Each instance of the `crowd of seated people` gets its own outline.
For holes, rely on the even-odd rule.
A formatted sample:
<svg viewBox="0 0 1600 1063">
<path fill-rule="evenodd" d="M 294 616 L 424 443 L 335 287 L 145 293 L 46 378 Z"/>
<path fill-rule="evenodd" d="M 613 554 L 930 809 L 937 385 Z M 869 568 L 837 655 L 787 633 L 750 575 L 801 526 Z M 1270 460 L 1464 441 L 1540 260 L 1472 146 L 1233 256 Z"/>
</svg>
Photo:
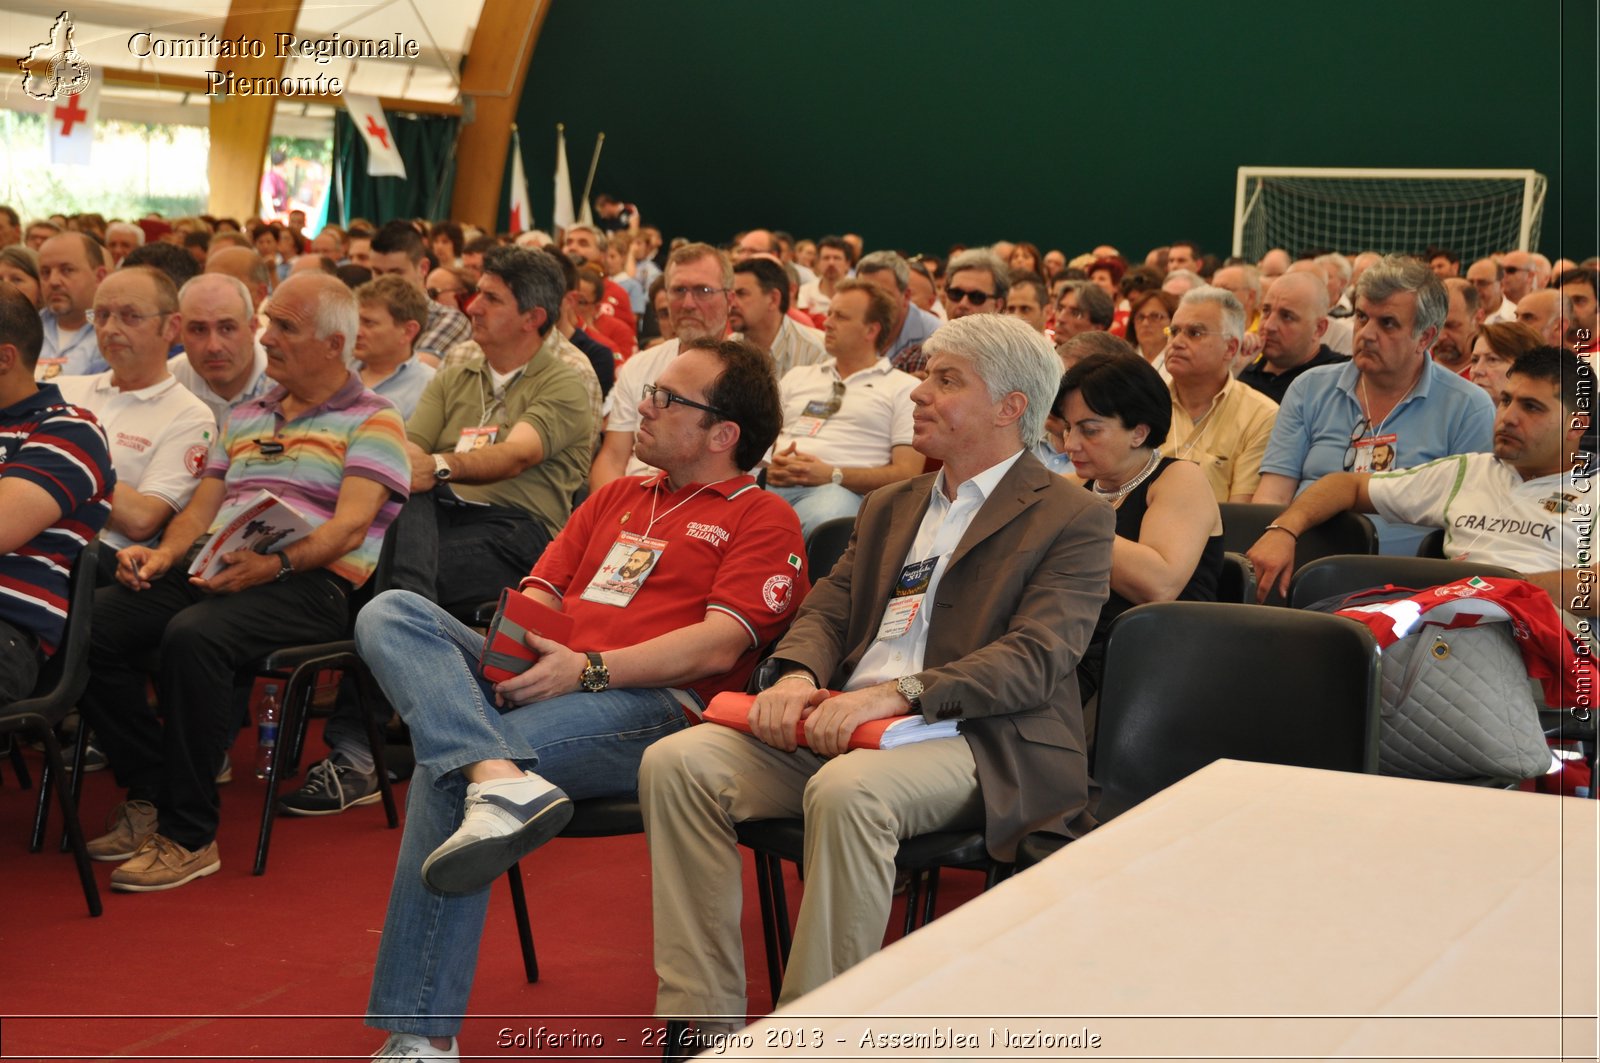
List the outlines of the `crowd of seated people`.
<svg viewBox="0 0 1600 1063">
<path fill-rule="evenodd" d="M 1249 552 L 1262 595 L 1287 586 L 1299 534 L 1345 509 L 1373 513 L 1383 553 L 1413 554 L 1426 528 L 1447 528 L 1446 555 L 1509 566 L 1575 613 L 1587 474 L 1598 267 L 1514 250 L 1467 263 L 1452 251 L 1272 250 L 1258 260 L 1220 259 L 1183 238 L 1135 260 L 1106 244 L 1075 254 L 1018 240 L 932 253 L 871 247 L 853 232 L 800 240 L 778 229 L 749 229 L 720 244 L 664 238 L 633 206 L 604 197 L 596 225 L 496 235 L 451 221 L 357 220 L 306 234 L 304 214 L 252 219 L 0 215 L 0 579 L 0 700 L 23 696 L 62 635 L 58 603 L 82 540 L 103 539 L 83 718 L 125 795 L 90 848 L 120 892 L 168 891 L 215 873 L 228 751 L 239 725 L 235 670 L 271 648 L 351 633 L 413 740 L 417 765 L 368 1015 L 389 1037 L 378 1058 L 455 1058 L 490 883 L 517 859 L 560 833 L 577 798 L 640 793 L 653 868 L 659 1011 L 717 1033 L 745 1017 L 734 823 L 805 814 L 807 883 L 781 1000 L 789 1002 L 872 952 L 887 922 L 896 839 L 939 828 L 980 828 L 997 860 L 1041 826 L 1074 836 L 1093 825 L 1088 774 L 1108 629 L 1119 613 L 1144 602 L 1217 599 L 1222 561 L 1222 502 L 1272 503 L 1283 512 Z M 280 807 L 311 817 L 377 801 L 377 771 L 355 704 L 341 699 L 323 735 L 330 749 Z M 536 662 L 498 684 L 482 677 L 471 611 L 509 587 L 578 621 L 568 646 L 529 634 Z M 264 490 L 299 512 L 311 533 L 191 577 L 190 561 Z M 859 723 L 903 713 L 960 722 L 960 736 L 840 756 Z M 753 702 L 749 735 L 698 722 L 712 695 L 742 688 L 763 655 L 778 659 L 777 681 Z M 832 574 L 811 586 L 804 536 L 835 517 L 853 517 L 858 532 Z"/>
</svg>

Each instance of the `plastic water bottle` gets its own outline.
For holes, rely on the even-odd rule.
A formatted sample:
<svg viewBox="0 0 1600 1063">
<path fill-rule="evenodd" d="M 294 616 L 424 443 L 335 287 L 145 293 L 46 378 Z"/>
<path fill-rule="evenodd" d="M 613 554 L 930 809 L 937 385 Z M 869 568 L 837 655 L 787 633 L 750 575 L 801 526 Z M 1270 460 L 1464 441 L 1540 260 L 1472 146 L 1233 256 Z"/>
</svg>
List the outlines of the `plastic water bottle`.
<svg viewBox="0 0 1600 1063">
<path fill-rule="evenodd" d="M 258 706 L 258 739 L 255 772 L 256 778 L 265 779 L 272 764 L 279 732 L 280 710 L 277 684 L 267 684 Z"/>
</svg>

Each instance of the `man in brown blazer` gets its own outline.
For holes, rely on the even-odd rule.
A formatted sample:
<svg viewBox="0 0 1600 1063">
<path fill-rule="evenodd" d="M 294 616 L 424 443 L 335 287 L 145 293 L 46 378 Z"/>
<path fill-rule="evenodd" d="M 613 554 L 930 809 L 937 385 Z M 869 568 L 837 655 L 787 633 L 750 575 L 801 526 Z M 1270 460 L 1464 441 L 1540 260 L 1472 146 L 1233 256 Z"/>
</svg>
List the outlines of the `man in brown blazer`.
<svg viewBox="0 0 1600 1063">
<path fill-rule="evenodd" d="M 1041 335 L 1010 317 L 974 315 L 942 327 L 926 341 L 929 377 L 913 392 L 916 449 L 945 463 L 941 471 L 885 487 L 866 497 L 845 556 L 806 599 L 789 633 L 774 650 L 782 676 L 757 699 L 749 715 L 754 737 L 713 725 L 696 726 L 652 745 L 641 766 L 640 791 L 652 858 L 658 1015 L 698 1018 L 702 1035 L 744 1024 L 745 981 L 739 921 L 742 882 L 733 824 L 750 819 L 805 816 L 805 889 L 780 1002 L 787 1004 L 880 948 L 889 915 L 899 839 L 935 830 L 982 828 L 993 857 L 1010 861 L 1020 838 L 1038 828 L 1066 831 L 1088 798 L 1082 715 L 1074 672 L 1108 591 L 1114 513 L 1102 499 L 1049 473 L 1031 454 L 1059 381 L 1061 364 Z M 850 735 L 862 722 L 915 713 L 929 724 L 956 720 L 960 734 L 888 749 L 846 751 Z M 803 720 L 806 748 L 796 748 L 796 730 Z"/>
</svg>

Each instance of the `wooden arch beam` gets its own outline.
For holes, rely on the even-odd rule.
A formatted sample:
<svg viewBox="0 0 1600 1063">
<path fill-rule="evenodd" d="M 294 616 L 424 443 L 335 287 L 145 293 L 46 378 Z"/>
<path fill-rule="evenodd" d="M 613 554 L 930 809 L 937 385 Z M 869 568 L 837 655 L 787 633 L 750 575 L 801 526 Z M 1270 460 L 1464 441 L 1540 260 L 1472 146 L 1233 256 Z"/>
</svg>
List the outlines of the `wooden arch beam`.
<svg viewBox="0 0 1600 1063">
<path fill-rule="evenodd" d="M 218 95 L 210 98 L 209 208 L 212 215 L 242 219 L 259 214 L 259 187 L 277 100 L 272 96 Z M 220 37 L 228 39 L 246 38 L 269 41 L 276 32 L 293 32 L 298 21 L 302 0 L 232 0 Z M 287 60 L 276 57 L 272 48 L 261 59 L 247 57 L 229 61 L 238 78 L 281 77 Z"/>
<path fill-rule="evenodd" d="M 550 0 L 485 0 L 473 38 L 462 80 L 463 99 L 472 101 L 467 113 L 473 117 L 463 128 L 457 145 L 456 174 L 450 213 L 451 218 L 493 232 L 497 220 L 511 133 L 534 47 L 550 5 Z"/>
</svg>

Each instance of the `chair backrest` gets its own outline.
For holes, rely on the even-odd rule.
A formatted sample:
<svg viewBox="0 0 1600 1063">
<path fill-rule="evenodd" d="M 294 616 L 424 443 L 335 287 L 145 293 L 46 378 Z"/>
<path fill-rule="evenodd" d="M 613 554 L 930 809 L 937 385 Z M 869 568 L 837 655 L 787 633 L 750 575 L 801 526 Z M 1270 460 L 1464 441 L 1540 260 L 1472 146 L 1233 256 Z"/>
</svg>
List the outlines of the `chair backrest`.
<svg viewBox="0 0 1600 1063">
<path fill-rule="evenodd" d="M 1335 555 L 1318 559 L 1298 569 L 1291 581 L 1289 602 L 1292 607 L 1302 609 L 1325 599 L 1387 584 L 1421 590 L 1473 576 L 1521 578 L 1517 572 L 1498 566 L 1483 563 L 1399 555 Z"/>
<path fill-rule="evenodd" d="M 854 529 L 855 518 L 851 516 L 830 519 L 815 527 L 807 537 L 805 542 L 807 554 L 809 579 L 815 584 L 828 574 L 845 552 Z"/>
<path fill-rule="evenodd" d="M 1337 554 L 1376 554 L 1378 546 L 1377 532 L 1370 519 L 1364 514 L 1346 511 L 1302 533 L 1297 541 L 1295 559 L 1297 568 L 1322 557 Z M 1227 551 L 1245 554 L 1267 527 L 1277 519 L 1285 507 L 1240 503 L 1221 503 L 1220 507 L 1223 525 L 1224 545 Z M 1267 604 L 1282 605 L 1288 604 L 1274 589 L 1266 599 Z"/>
<path fill-rule="evenodd" d="M 1445 529 L 1440 528 L 1430 531 L 1420 542 L 1416 552 L 1417 557 L 1444 559 Z"/>
<path fill-rule="evenodd" d="M 1103 790 L 1097 817 L 1105 821 L 1216 760 L 1224 758 L 1357 772 L 1376 772 L 1380 657 L 1371 631 L 1353 621 L 1329 615 L 1224 603 L 1171 602 L 1140 605 L 1117 618 L 1109 634 L 1099 707 L 1095 775 Z"/>
<path fill-rule="evenodd" d="M 1217 590 L 1217 601 L 1242 604 L 1255 604 L 1257 582 L 1254 571 L 1243 554 L 1226 551 L 1223 555 Z"/>
<path fill-rule="evenodd" d="M 68 610 L 63 636 L 55 652 L 40 671 L 33 696 L 0 707 L 0 722 L 41 721 L 53 727 L 74 707 L 86 688 L 88 676 L 87 662 L 93 602 L 101 544 L 97 538 L 85 546 L 74 565 L 69 581 Z"/>
</svg>

